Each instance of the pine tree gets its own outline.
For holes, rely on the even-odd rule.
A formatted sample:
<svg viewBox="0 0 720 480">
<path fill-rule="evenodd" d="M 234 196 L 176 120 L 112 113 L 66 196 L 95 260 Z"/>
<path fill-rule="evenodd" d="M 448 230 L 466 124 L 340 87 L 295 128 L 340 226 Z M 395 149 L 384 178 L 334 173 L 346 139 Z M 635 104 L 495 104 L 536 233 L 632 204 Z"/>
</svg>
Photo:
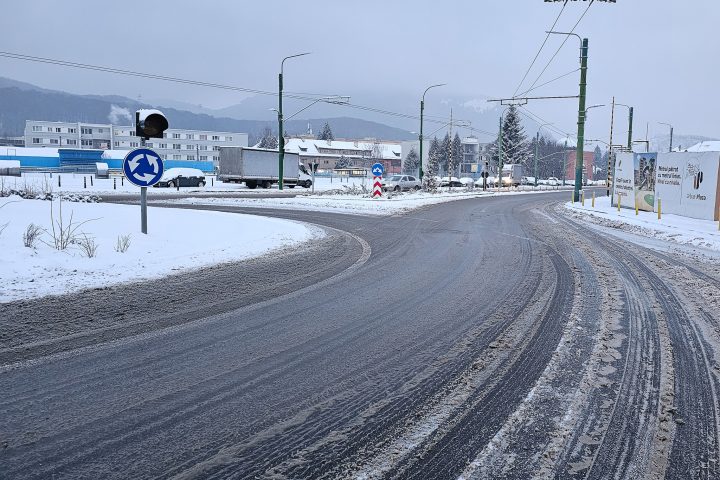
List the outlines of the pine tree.
<svg viewBox="0 0 720 480">
<path fill-rule="evenodd" d="M 410 150 L 403 164 L 403 173 L 413 175 L 417 175 L 420 162 L 418 155 L 413 145 Z"/>
<path fill-rule="evenodd" d="M 531 145 L 528 141 L 525 134 L 518 111 L 516 106 L 511 105 L 506 112 L 502 127 L 502 142 L 503 164 L 522 164 L 526 170 L 532 158 Z M 497 165 L 498 161 L 498 147 L 496 139 L 490 148 L 490 156 L 492 164 Z"/>
<path fill-rule="evenodd" d="M 462 162 L 463 156 L 463 149 L 462 142 L 458 134 L 456 133 L 452 141 L 452 154 L 450 159 L 449 170 L 449 176 L 459 176 L 459 167 Z"/>
<path fill-rule="evenodd" d="M 264 130 L 263 129 L 263 134 L 261 139 L 258 145 L 259 148 L 272 149 L 278 149 L 278 140 L 272 133 L 271 128 L 266 126 Z"/>
<path fill-rule="evenodd" d="M 326 122 L 321 132 L 318 134 L 317 139 L 321 140 L 332 141 L 335 139 L 329 124 L 330 123 Z"/>
<path fill-rule="evenodd" d="M 441 152 L 441 145 L 436 136 L 431 142 L 428 153 L 428 160 L 423 179 L 423 188 L 428 191 L 436 191 L 438 184 L 436 177 L 438 175 Z"/>
<path fill-rule="evenodd" d="M 447 173 L 449 168 L 450 155 L 451 143 L 451 139 L 449 133 L 446 133 L 445 137 L 440 145 L 439 158 L 439 165 L 443 172 Z"/>
<path fill-rule="evenodd" d="M 336 163 L 335 166 L 336 169 L 341 168 L 346 168 L 351 166 L 351 163 L 349 159 L 343 155 L 342 154 Z"/>
</svg>

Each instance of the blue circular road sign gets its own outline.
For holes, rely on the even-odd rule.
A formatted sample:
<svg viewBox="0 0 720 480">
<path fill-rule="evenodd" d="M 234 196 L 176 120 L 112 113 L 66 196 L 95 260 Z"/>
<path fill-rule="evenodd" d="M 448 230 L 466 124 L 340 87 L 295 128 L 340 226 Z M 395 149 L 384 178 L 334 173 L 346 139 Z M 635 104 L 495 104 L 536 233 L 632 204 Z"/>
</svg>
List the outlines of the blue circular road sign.
<svg viewBox="0 0 720 480">
<path fill-rule="evenodd" d="M 123 171 L 126 178 L 132 183 L 138 186 L 143 187 L 151 186 L 158 182 L 163 174 L 164 168 L 163 161 L 159 154 L 150 149 L 144 148 L 139 148 L 129 152 L 126 156 L 123 162 Z"/>
<path fill-rule="evenodd" d="M 379 177 L 383 175 L 384 173 L 384 168 L 383 164 L 379 163 L 372 164 L 371 171 L 373 175 L 374 176 Z"/>
</svg>

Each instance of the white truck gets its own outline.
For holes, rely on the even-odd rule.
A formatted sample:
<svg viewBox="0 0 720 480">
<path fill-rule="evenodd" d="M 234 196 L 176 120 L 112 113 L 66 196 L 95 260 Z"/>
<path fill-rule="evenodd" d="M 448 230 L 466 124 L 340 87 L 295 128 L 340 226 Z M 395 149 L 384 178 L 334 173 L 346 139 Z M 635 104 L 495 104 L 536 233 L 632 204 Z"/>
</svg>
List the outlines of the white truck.
<svg viewBox="0 0 720 480">
<path fill-rule="evenodd" d="M 259 186 L 267 189 L 279 180 L 278 150 L 241 147 L 220 147 L 219 170 L 218 179 L 224 182 L 233 183 L 245 183 L 248 188 L 254 189 Z M 283 164 L 283 183 L 290 188 L 297 186 L 308 188 L 312 185 L 312 179 L 305 167 L 300 163 L 299 154 L 285 152 Z"/>
<path fill-rule="evenodd" d="M 505 164 L 502 168 L 502 182 L 503 186 L 520 186 L 522 182 L 523 172 L 522 165 L 518 164 Z"/>
</svg>

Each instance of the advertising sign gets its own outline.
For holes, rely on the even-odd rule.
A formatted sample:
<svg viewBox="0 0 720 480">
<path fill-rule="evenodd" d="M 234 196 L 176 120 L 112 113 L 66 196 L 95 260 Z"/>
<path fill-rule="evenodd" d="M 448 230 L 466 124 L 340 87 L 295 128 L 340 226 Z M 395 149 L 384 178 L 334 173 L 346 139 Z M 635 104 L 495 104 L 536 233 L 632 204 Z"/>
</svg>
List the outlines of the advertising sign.
<svg viewBox="0 0 720 480">
<path fill-rule="evenodd" d="M 676 214 L 694 218 L 710 220 L 718 220 L 719 201 L 718 190 L 718 184 L 720 164 L 720 152 L 673 152 L 671 153 L 659 153 L 657 161 L 656 195 L 662 200 L 662 208 L 664 213 Z"/>
<path fill-rule="evenodd" d="M 615 172 L 613 186 L 613 205 L 617 205 L 618 199 L 620 199 L 620 204 L 625 207 L 634 208 L 634 203 L 633 199 L 635 194 L 634 181 L 634 154 L 630 153 L 617 153 L 615 163 Z"/>
<path fill-rule="evenodd" d="M 648 211 L 653 211 L 655 204 L 656 164 L 657 166 L 657 153 L 634 153 L 634 195 L 635 201 L 639 210 Z M 631 208 L 635 207 L 635 203 L 629 202 Z"/>
</svg>

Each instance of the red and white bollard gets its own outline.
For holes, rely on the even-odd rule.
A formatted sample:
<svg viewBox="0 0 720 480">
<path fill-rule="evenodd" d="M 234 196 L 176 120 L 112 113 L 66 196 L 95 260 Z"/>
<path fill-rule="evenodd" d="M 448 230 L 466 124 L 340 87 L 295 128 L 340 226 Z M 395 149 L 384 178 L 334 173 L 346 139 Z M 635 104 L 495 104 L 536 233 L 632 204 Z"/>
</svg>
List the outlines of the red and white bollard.
<svg viewBox="0 0 720 480">
<path fill-rule="evenodd" d="M 372 198 L 378 198 L 382 196 L 382 176 L 374 176 L 373 179 L 373 187 Z"/>
</svg>

